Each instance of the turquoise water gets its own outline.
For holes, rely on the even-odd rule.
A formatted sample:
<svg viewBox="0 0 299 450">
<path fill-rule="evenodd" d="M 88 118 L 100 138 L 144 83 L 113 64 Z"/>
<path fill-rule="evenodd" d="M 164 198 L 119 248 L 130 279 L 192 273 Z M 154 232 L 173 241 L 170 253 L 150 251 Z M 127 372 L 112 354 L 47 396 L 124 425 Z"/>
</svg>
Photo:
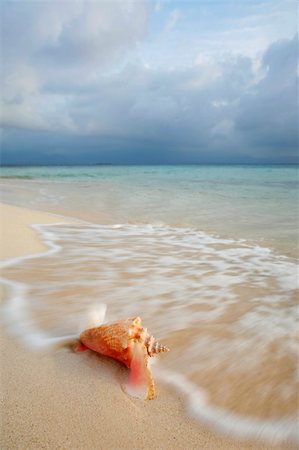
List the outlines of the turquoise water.
<svg viewBox="0 0 299 450">
<path fill-rule="evenodd" d="M 294 166 L 87 166 L 83 167 L 36 167 L 2 168 L 1 173 L 2 178 L 1 182 L 2 200 L 15 204 L 73 216 L 97 223 L 139 223 L 162 224 L 181 227 L 188 227 L 215 235 L 237 239 L 245 239 L 256 244 L 269 247 L 283 254 L 295 257 L 298 253 L 298 167 Z"/>
</svg>

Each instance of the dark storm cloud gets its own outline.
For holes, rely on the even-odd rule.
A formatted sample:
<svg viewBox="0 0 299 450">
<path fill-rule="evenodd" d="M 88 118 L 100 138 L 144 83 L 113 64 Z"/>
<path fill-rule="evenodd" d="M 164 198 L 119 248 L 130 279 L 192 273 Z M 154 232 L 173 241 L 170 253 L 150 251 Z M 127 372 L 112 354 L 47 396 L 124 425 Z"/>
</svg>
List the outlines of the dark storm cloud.
<svg viewBox="0 0 299 450">
<path fill-rule="evenodd" d="M 269 46 L 260 60 L 249 55 L 227 53 L 219 57 L 200 58 L 191 64 L 170 67 L 146 65 L 139 57 L 130 57 L 130 53 L 141 39 L 145 39 L 150 8 L 146 2 L 123 1 L 113 2 L 62 2 L 58 8 L 56 2 L 26 2 L 6 2 L 3 15 L 5 24 L 3 35 L 4 64 L 2 73 L 3 97 L 2 102 L 3 116 L 2 163 L 13 163 L 85 163 L 105 162 L 122 163 L 243 162 L 296 162 L 297 153 L 297 38 L 277 41 Z"/>
<path fill-rule="evenodd" d="M 297 90 L 298 86 L 297 67 L 297 59 L 298 45 L 297 36 L 292 40 L 287 40 L 278 42 L 271 45 L 264 55 L 262 62 L 263 66 L 266 71 L 266 77 L 259 83 L 248 93 L 241 100 L 236 121 L 236 129 L 254 146 L 258 146 L 265 149 L 265 154 L 270 153 L 273 157 L 277 156 L 283 156 L 284 152 L 288 155 L 290 151 L 295 150 L 298 146 L 298 121 Z"/>
</svg>

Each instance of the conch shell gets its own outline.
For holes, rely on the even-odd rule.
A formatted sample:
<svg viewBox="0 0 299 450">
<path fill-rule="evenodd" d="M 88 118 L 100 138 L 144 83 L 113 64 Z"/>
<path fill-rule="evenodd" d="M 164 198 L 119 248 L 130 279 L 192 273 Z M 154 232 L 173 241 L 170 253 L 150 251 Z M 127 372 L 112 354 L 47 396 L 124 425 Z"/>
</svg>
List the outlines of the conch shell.
<svg viewBox="0 0 299 450">
<path fill-rule="evenodd" d="M 103 355 L 111 357 L 121 362 L 131 369 L 127 388 L 127 392 L 133 396 L 148 399 L 153 399 L 155 395 L 155 390 L 153 378 L 148 366 L 148 362 L 149 358 L 156 354 L 170 350 L 155 340 L 142 325 L 140 317 L 135 317 L 106 324 L 85 330 L 80 336 L 80 341 L 75 350 L 82 351 L 90 349 Z"/>
</svg>

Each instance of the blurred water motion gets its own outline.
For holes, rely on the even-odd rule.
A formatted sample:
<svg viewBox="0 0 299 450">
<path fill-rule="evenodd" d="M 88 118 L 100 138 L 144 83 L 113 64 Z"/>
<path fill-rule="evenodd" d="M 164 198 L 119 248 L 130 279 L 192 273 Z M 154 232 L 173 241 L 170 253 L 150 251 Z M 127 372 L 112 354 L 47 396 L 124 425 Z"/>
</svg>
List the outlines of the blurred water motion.
<svg viewBox="0 0 299 450">
<path fill-rule="evenodd" d="M 88 312 L 97 302 L 107 304 L 107 321 L 140 315 L 146 327 L 172 349 L 156 372 L 185 393 L 189 399 L 190 407 L 199 417 L 213 420 L 231 428 L 250 430 L 277 438 L 295 436 L 298 380 L 296 369 L 298 355 L 296 319 L 298 308 L 296 295 L 297 267 L 293 260 L 285 258 L 281 259 L 265 248 L 250 246 L 240 241 L 216 238 L 188 229 L 160 226 L 125 225 L 113 226 L 90 225 L 86 224 L 36 226 L 41 238 L 48 243 L 49 252 L 41 256 L 16 261 L 4 267 L 3 274 L 11 288 L 6 317 L 12 328 L 16 323 L 20 333 L 29 343 L 42 347 L 46 339 L 78 335 L 88 317 Z"/>
</svg>

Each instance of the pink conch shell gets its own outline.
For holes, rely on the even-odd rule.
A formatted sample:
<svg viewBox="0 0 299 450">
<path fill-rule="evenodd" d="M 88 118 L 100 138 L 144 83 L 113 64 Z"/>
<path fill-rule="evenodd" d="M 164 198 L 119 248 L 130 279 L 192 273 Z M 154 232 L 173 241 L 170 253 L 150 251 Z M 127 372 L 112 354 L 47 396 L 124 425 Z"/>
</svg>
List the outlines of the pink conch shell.
<svg viewBox="0 0 299 450">
<path fill-rule="evenodd" d="M 127 390 L 131 395 L 145 398 L 146 399 L 153 399 L 155 395 L 155 390 L 152 376 L 148 366 L 148 358 L 157 353 L 170 351 L 167 347 L 163 346 L 159 343 L 142 326 L 140 317 L 136 317 L 111 323 L 88 329 L 81 333 L 80 338 L 80 344 L 77 346 L 76 351 L 85 351 L 87 348 L 99 353 L 113 358 L 121 362 L 131 369 L 128 383 Z"/>
</svg>

